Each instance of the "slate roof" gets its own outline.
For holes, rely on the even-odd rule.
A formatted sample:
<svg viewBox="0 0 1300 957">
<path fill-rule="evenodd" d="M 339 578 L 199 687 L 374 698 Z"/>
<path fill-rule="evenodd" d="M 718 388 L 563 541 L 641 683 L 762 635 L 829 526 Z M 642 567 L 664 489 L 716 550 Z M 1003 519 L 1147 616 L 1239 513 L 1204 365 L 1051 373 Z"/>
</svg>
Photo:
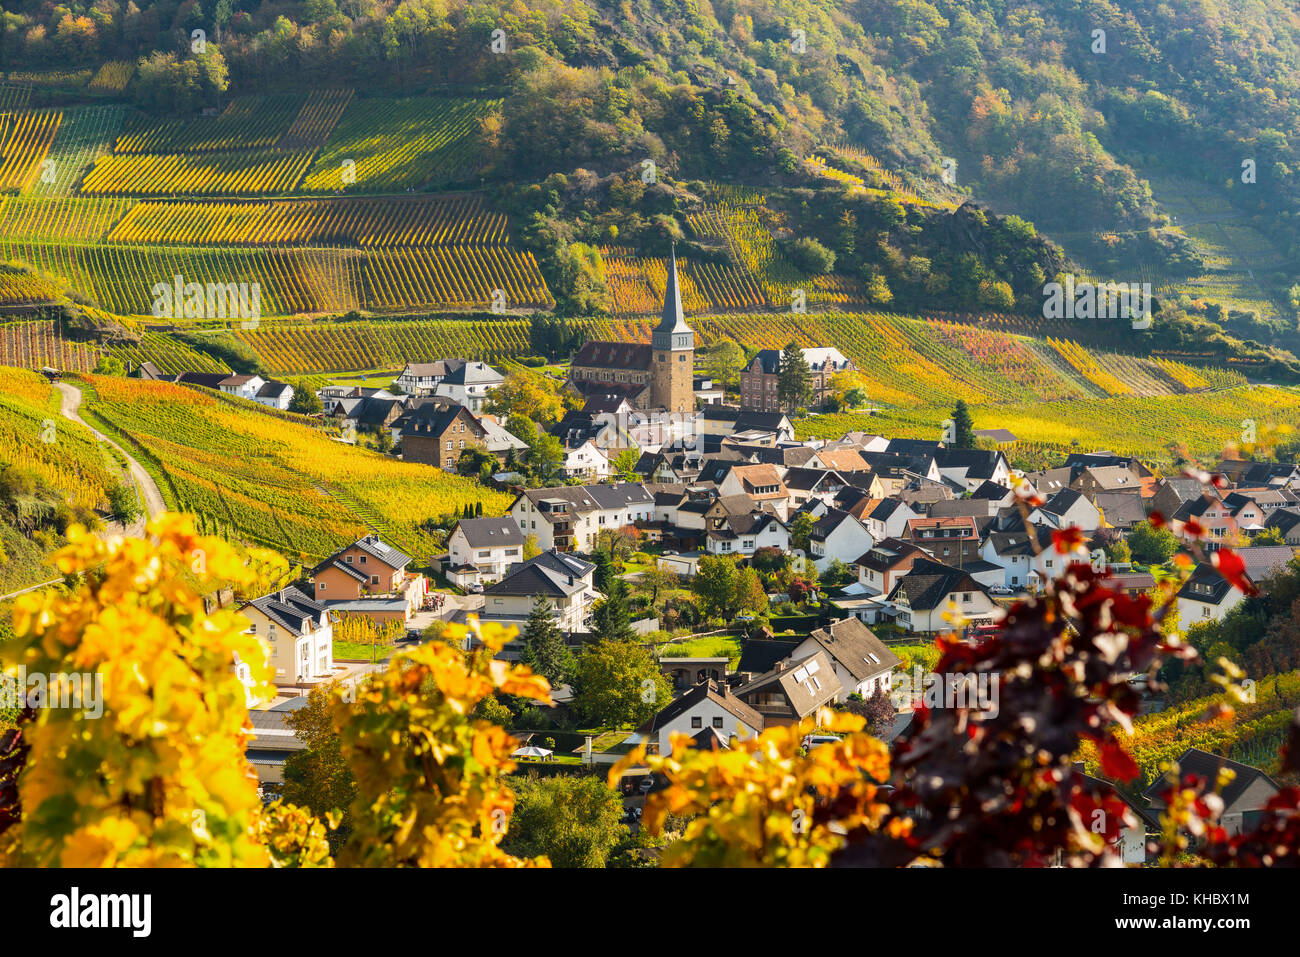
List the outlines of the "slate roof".
<svg viewBox="0 0 1300 957">
<path fill-rule="evenodd" d="M 513 565 L 504 579 L 486 587 L 485 596 L 526 596 L 541 595 L 549 597 L 567 597 L 585 588 L 584 578 L 594 570 L 595 565 L 567 553 L 558 552 L 552 549 L 524 562 Z"/>
<path fill-rule="evenodd" d="M 997 466 L 1004 458 L 1003 453 L 992 450 L 942 447 L 934 451 L 934 458 L 940 469 L 957 469 L 965 467 L 967 479 L 991 479 Z"/>
<path fill-rule="evenodd" d="M 497 384 L 504 381 L 502 374 L 485 363 L 477 361 L 472 361 L 463 364 L 446 374 L 442 381 L 444 384 L 461 385 L 472 385 Z"/>
<path fill-rule="evenodd" d="M 363 537 L 355 542 L 354 545 L 380 561 L 395 569 L 402 569 L 412 561 L 411 556 L 384 542 L 377 536 L 372 534 Z"/>
<path fill-rule="evenodd" d="M 890 670 L 901 661 L 865 624 L 855 617 L 848 617 L 810 633 L 809 638 L 816 642 L 825 652 L 860 682 Z"/>
<path fill-rule="evenodd" d="M 302 635 L 308 622 L 318 627 L 326 623 L 329 615 L 326 605 L 315 600 L 296 586 L 291 586 L 250 601 L 241 607 L 253 606 L 278 626 L 295 636 Z"/>
<path fill-rule="evenodd" d="M 918 558 L 913 564 L 911 570 L 901 578 L 888 596 L 888 600 L 893 600 L 900 592 L 905 596 L 910 607 L 917 610 L 926 611 L 938 608 L 952 591 L 988 593 L 969 573 L 933 560 Z"/>
<path fill-rule="evenodd" d="M 524 534 L 516 522 L 508 518 L 474 518 L 460 520 L 456 525 L 464 535 L 470 548 L 485 548 L 506 546 L 523 545 L 525 540 Z"/>
<path fill-rule="evenodd" d="M 783 692 L 793 713 L 801 718 L 836 698 L 843 688 L 825 651 L 820 651 L 795 661 L 779 662 L 774 669 L 749 681 L 735 689 L 735 695 L 743 700 L 746 696 L 764 691 L 773 691 L 775 685 Z"/>
<path fill-rule="evenodd" d="M 895 567 L 909 556 L 928 557 L 929 553 L 918 545 L 899 538 L 890 537 L 882 539 L 855 561 L 857 565 L 876 571 L 885 572 Z"/>
<path fill-rule="evenodd" d="M 709 679 L 701 682 L 662 709 L 646 722 L 636 729 L 637 733 L 644 735 L 654 734 L 666 725 L 704 701 L 709 700 L 721 707 L 747 726 L 756 731 L 763 730 L 764 720 L 760 714 L 735 696 L 727 686 Z"/>
<path fill-rule="evenodd" d="M 573 357 L 572 366 L 644 371 L 651 369 L 652 351 L 650 344 L 645 343 L 604 342 L 591 341 L 584 344 Z"/>
<path fill-rule="evenodd" d="M 1281 790 L 1280 786 L 1262 770 L 1195 748 L 1189 748 L 1178 757 L 1177 762 L 1181 776 L 1193 774 L 1212 783 L 1216 780 L 1221 768 L 1228 768 L 1236 774 L 1233 780 L 1221 792 L 1225 808 L 1230 810 L 1252 785 L 1261 780 L 1265 782 L 1276 792 Z M 1164 807 L 1159 794 L 1169 786 L 1163 775 L 1144 790 L 1141 795 L 1157 807 Z"/>
<path fill-rule="evenodd" d="M 741 673 L 763 674 L 773 669 L 778 662 L 789 657 L 800 642 L 793 641 L 752 639 L 743 643 L 741 656 L 736 670 Z"/>
</svg>

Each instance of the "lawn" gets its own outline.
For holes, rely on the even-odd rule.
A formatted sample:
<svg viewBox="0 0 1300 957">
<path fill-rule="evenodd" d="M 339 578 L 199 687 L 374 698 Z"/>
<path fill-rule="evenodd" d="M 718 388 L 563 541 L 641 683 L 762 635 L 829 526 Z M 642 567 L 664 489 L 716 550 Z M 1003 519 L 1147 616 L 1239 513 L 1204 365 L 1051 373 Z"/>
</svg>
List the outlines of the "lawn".
<svg viewBox="0 0 1300 957">
<path fill-rule="evenodd" d="M 352 642 L 334 639 L 332 643 L 333 649 L 333 657 L 337 660 L 341 659 L 382 660 L 390 656 L 395 648 L 392 644 L 380 644 L 377 649 L 368 643 Z"/>
<path fill-rule="evenodd" d="M 668 645 L 663 651 L 663 657 L 717 657 L 728 656 L 733 667 L 738 663 L 741 653 L 741 643 L 737 636 L 724 634 L 706 636 Z"/>
</svg>

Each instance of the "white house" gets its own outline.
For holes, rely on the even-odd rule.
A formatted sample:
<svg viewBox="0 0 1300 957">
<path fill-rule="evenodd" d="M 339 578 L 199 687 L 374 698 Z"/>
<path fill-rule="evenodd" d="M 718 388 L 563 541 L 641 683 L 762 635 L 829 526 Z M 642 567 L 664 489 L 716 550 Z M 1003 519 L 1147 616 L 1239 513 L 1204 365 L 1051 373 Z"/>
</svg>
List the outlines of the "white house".
<svg viewBox="0 0 1300 957">
<path fill-rule="evenodd" d="M 887 597 L 898 608 L 898 622 L 910 631 L 924 633 L 954 630 L 964 624 L 991 624 L 995 621 L 997 607 L 983 586 L 966 572 L 929 559 L 917 559 L 908 574 L 902 577 Z M 944 620 L 945 612 L 952 618 L 961 620 Z"/>
<path fill-rule="evenodd" d="M 943 478 L 963 487 L 968 492 L 973 492 L 988 480 L 1000 485 L 1007 485 L 1011 474 L 1010 467 L 1003 453 L 995 450 L 940 447 L 935 454 L 935 460 L 940 474 Z"/>
<path fill-rule="evenodd" d="M 466 407 L 476 414 L 480 412 L 490 390 L 500 386 L 504 381 L 503 375 L 483 362 L 472 361 L 461 364 L 458 368 L 449 371 L 434 385 L 433 394 L 440 397 L 446 397 L 455 403 Z"/>
<path fill-rule="evenodd" d="M 451 372 L 466 364 L 464 359 L 452 358 L 433 362 L 421 363 L 408 362 L 395 381 L 395 385 L 405 394 L 414 396 L 433 395 L 438 384 Z"/>
<path fill-rule="evenodd" d="M 654 521 L 655 498 L 641 485 L 634 482 L 530 489 L 521 492 L 508 511 L 525 534 L 537 533 L 539 548 L 590 552 L 600 531 L 620 528 L 639 521 Z"/>
<path fill-rule="evenodd" d="M 597 480 L 609 477 L 612 473 L 612 467 L 608 456 L 592 439 L 588 439 L 576 448 L 567 450 L 562 468 L 564 475 L 570 478 L 581 478 L 589 480 Z"/>
<path fill-rule="evenodd" d="M 1232 586 L 1208 561 L 1198 565 L 1177 593 L 1177 606 L 1180 627 L 1185 629 L 1195 623 L 1209 621 L 1221 621 L 1228 613 L 1245 599 L 1243 592 Z"/>
<path fill-rule="evenodd" d="M 860 519 L 877 541 L 886 538 L 900 538 L 907 532 L 909 520 L 921 519 L 922 515 L 901 499 L 892 498 L 872 499 L 864 509 Z"/>
<path fill-rule="evenodd" d="M 476 518 L 460 520 L 447 539 L 449 556 L 448 580 L 461 587 L 473 584 L 485 584 L 502 579 L 511 566 L 522 561 L 525 535 L 516 522 L 508 518 Z"/>
<path fill-rule="evenodd" d="M 484 604 L 481 619 L 522 628 L 539 596 L 548 602 L 557 626 L 565 633 L 588 632 L 592 605 L 602 595 L 594 589 L 592 581 L 595 565 L 569 554 L 553 551 L 546 551 L 531 559 L 512 566 L 503 579 L 486 587 L 484 591 Z"/>
<path fill-rule="evenodd" d="M 268 648 L 268 661 L 274 669 L 274 680 L 281 685 L 326 679 L 333 675 L 332 644 L 332 618 L 327 606 L 295 587 L 288 587 L 245 603 L 238 609 L 249 622 L 248 633 L 258 636 Z"/>
<path fill-rule="evenodd" d="M 267 379 L 252 398 L 260 404 L 282 410 L 287 410 L 295 394 L 293 387 L 286 383 Z"/>
<path fill-rule="evenodd" d="M 835 700 L 842 702 L 855 692 L 868 699 L 878 690 L 888 693 L 891 687 L 892 669 L 902 661 L 864 624 L 854 616 L 831 623 L 827 628 L 814 630 L 789 656 L 793 659 L 802 659 L 821 650 L 829 657 L 842 688 Z"/>
<path fill-rule="evenodd" d="M 764 724 L 763 716 L 736 697 L 724 683 L 706 679 L 673 701 L 635 731 L 624 743 L 632 745 L 647 744 L 649 749 L 666 755 L 670 752 L 672 734 L 685 734 L 705 746 L 726 746 L 733 738 L 743 740 L 760 733 Z"/>
<path fill-rule="evenodd" d="M 866 527 L 849 513 L 836 509 L 828 509 L 813 527 L 810 539 L 810 555 L 818 572 L 823 572 L 835 558 L 846 564 L 850 564 L 873 546 L 874 540 Z"/>
<path fill-rule="evenodd" d="M 1034 509 L 1029 516 L 1029 521 L 1036 525 L 1044 525 L 1056 529 L 1075 527 L 1085 532 L 1092 532 L 1101 526 L 1101 514 L 1096 505 L 1080 492 L 1069 488 L 1064 488 L 1051 495 L 1044 504 Z"/>
</svg>

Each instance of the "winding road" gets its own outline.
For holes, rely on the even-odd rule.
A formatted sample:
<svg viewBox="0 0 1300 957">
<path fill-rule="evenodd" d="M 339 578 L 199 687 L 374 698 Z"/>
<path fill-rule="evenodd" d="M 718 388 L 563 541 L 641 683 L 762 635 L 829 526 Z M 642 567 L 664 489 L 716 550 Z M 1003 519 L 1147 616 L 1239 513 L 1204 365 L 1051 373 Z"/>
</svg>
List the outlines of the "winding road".
<svg viewBox="0 0 1300 957">
<path fill-rule="evenodd" d="M 85 427 L 101 442 L 111 446 L 123 455 L 127 462 L 134 485 L 140 491 L 146 514 L 124 530 L 129 536 L 143 537 L 146 518 L 151 518 L 167 510 L 160 490 L 155 481 L 140 464 L 117 443 L 96 429 L 80 417 L 78 410 L 84 397 L 79 389 L 65 382 L 56 382 L 55 386 L 61 394 L 61 412 L 64 417 Z"/>
<path fill-rule="evenodd" d="M 147 519 L 166 511 L 165 503 L 157 484 L 139 463 L 115 442 L 91 426 L 81 418 L 78 412 L 83 396 L 79 389 L 67 383 L 57 382 L 53 385 L 60 391 L 60 411 L 64 417 L 83 426 L 94 435 L 97 440 L 118 450 L 127 461 L 133 484 L 140 492 L 147 516 L 141 516 L 128 526 L 121 526 L 121 532 L 130 537 L 144 537 Z M 0 596 L 1 602 L 22 594 L 58 583 L 62 579 L 52 579 Z M 110 530 L 117 530 L 117 523 L 110 523 Z"/>
</svg>

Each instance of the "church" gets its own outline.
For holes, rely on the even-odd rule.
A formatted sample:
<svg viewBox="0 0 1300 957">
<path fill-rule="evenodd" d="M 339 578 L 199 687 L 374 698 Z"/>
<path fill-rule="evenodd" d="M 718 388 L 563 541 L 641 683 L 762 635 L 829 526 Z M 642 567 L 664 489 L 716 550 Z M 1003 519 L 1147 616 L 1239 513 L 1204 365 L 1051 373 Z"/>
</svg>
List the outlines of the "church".
<svg viewBox="0 0 1300 957">
<path fill-rule="evenodd" d="M 615 395 L 625 398 L 635 410 L 665 410 L 676 413 L 692 413 L 695 409 L 694 384 L 694 333 L 685 321 L 681 300 L 674 249 L 671 255 L 661 320 L 653 332 L 650 344 L 590 341 L 586 343 L 572 358 L 568 385 L 584 396 Z"/>
</svg>

